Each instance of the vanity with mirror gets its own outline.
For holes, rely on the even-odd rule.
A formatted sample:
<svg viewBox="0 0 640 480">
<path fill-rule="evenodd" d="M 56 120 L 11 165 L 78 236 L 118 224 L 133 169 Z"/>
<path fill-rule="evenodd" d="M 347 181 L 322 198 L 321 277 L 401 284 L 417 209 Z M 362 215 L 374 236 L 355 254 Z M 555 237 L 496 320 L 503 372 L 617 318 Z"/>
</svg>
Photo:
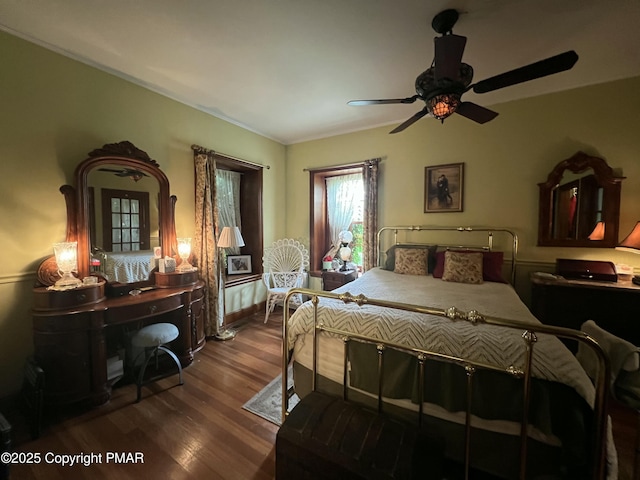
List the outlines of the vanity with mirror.
<svg viewBox="0 0 640 480">
<path fill-rule="evenodd" d="M 170 195 L 169 182 L 156 161 L 128 141 L 105 145 L 89 153 L 88 158 L 79 164 L 75 172 L 75 186 L 66 185 L 60 188 L 66 201 L 67 217 L 67 242 L 77 242 L 77 277 L 84 282 L 75 288 L 57 290 L 55 283 L 60 274 L 54 256 L 43 261 L 38 271 L 38 285 L 34 289 L 33 325 L 34 329 L 34 359 L 45 372 L 45 406 L 84 402 L 97 405 L 109 400 L 112 386 L 125 375 L 133 357 L 139 353 L 131 349 L 129 339 L 134 332 L 151 323 L 167 322 L 176 325 L 180 335 L 170 346 L 184 367 L 193 362 L 193 354 L 205 344 L 203 297 L 205 287 L 195 271 L 180 273 L 159 273 L 157 257 L 171 257 L 178 262 L 174 215 L 176 198 Z"/>
<path fill-rule="evenodd" d="M 624 177 L 614 175 L 613 171 L 604 159 L 577 152 L 573 156 L 558 163 L 548 176 L 546 182 L 539 184 L 539 213 L 538 246 L 588 247 L 614 248 L 618 241 L 621 183 Z"/>
</svg>

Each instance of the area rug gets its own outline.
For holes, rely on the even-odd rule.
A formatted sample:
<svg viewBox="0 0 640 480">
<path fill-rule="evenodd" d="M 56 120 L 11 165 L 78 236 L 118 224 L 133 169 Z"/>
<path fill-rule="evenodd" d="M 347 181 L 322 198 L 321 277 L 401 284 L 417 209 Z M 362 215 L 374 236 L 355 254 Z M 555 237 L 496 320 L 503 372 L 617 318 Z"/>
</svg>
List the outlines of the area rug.
<svg viewBox="0 0 640 480">
<path fill-rule="evenodd" d="M 281 425 L 282 409 L 282 390 L 281 375 L 278 376 L 246 403 L 243 406 L 244 409 L 265 419 L 277 425 Z M 289 400 L 289 411 L 298 403 L 299 399 L 294 393 Z M 291 366 L 289 367 L 288 374 L 288 388 L 292 387 L 293 383 Z"/>
</svg>

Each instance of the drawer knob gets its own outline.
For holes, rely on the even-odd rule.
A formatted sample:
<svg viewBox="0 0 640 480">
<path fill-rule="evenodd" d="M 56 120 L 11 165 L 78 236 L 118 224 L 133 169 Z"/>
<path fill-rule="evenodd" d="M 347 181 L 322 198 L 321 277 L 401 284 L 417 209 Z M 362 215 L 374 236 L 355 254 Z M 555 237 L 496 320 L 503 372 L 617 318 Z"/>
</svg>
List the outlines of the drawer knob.
<svg viewBox="0 0 640 480">
<path fill-rule="evenodd" d="M 150 309 L 150 313 L 154 314 L 157 310 L 157 306 L 155 305 L 151 305 L 149 311 Z"/>
<path fill-rule="evenodd" d="M 77 297 L 76 296 L 78 302 L 83 302 L 86 298 L 86 294 L 78 294 Z"/>
</svg>

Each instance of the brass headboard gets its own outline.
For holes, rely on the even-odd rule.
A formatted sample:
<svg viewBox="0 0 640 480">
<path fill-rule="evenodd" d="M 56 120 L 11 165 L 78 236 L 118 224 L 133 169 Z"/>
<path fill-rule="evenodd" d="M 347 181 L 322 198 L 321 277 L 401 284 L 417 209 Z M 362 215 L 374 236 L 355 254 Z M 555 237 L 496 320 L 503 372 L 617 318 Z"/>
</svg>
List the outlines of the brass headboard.
<svg viewBox="0 0 640 480">
<path fill-rule="evenodd" d="M 497 227 L 457 227 L 435 226 L 389 226 L 380 228 L 377 234 L 377 242 L 378 248 L 376 264 L 383 267 L 386 252 L 391 245 L 404 244 L 418 245 L 422 244 L 437 245 L 439 249 L 455 248 L 470 249 L 481 249 L 489 251 L 494 250 L 494 240 L 505 252 L 505 261 L 510 261 L 511 265 L 510 272 L 510 283 L 515 286 L 518 244 L 518 238 L 515 232 L 505 228 Z M 444 236 L 435 234 L 447 232 L 464 234 L 464 238 L 460 237 L 460 242 L 457 242 L 458 235 L 448 236 L 444 242 L 437 241 Z M 418 236 L 419 232 L 428 234 Z M 430 239 L 428 233 L 434 234 Z M 471 243 L 475 239 L 478 243 Z M 484 243 L 479 243 L 481 238 Z M 484 235 L 474 235 L 478 233 Z"/>
</svg>

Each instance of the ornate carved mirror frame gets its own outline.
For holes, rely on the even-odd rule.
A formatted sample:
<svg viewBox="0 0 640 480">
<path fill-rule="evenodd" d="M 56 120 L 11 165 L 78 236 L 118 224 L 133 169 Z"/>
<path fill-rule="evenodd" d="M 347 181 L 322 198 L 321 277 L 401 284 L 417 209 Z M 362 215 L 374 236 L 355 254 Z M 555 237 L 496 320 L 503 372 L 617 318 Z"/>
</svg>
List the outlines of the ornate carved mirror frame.
<svg viewBox="0 0 640 480">
<path fill-rule="evenodd" d="M 60 188 L 65 198 L 67 214 L 67 225 L 66 242 L 78 241 L 78 269 L 77 276 L 81 279 L 91 274 L 90 262 L 92 251 L 90 225 L 93 205 L 90 199 L 88 180 L 89 173 L 100 166 L 116 166 L 139 171 L 156 179 L 159 185 L 158 204 L 159 234 L 162 256 L 174 256 L 177 252 L 177 244 L 175 230 L 175 208 L 176 196 L 170 196 L 168 179 L 155 160 L 151 159 L 148 154 L 127 141 L 106 145 L 89 153 L 87 158 L 78 165 L 75 171 L 75 187 L 66 184 Z M 55 257 L 49 257 L 41 265 L 38 271 L 38 281 L 44 285 L 52 285 L 58 277 Z"/>
<path fill-rule="evenodd" d="M 558 163 L 548 176 L 546 182 L 538 184 L 539 188 L 539 213 L 538 246 L 586 247 L 602 247 L 611 248 L 615 247 L 618 241 L 621 183 L 625 177 L 615 176 L 613 172 L 604 159 L 588 155 L 583 152 L 577 152 L 573 156 Z M 557 212 L 557 206 L 554 198 L 566 171 L 579 174 L 589 171 L 589 169 L 593 170 L 593 175 L 597 183 L 602 189 L 602 205 L 601 212 L 604 225 L 604 238 L 593 240 L 587 238 L 558 238 L 554 233 L 554 218 Z"/>
</svg>

